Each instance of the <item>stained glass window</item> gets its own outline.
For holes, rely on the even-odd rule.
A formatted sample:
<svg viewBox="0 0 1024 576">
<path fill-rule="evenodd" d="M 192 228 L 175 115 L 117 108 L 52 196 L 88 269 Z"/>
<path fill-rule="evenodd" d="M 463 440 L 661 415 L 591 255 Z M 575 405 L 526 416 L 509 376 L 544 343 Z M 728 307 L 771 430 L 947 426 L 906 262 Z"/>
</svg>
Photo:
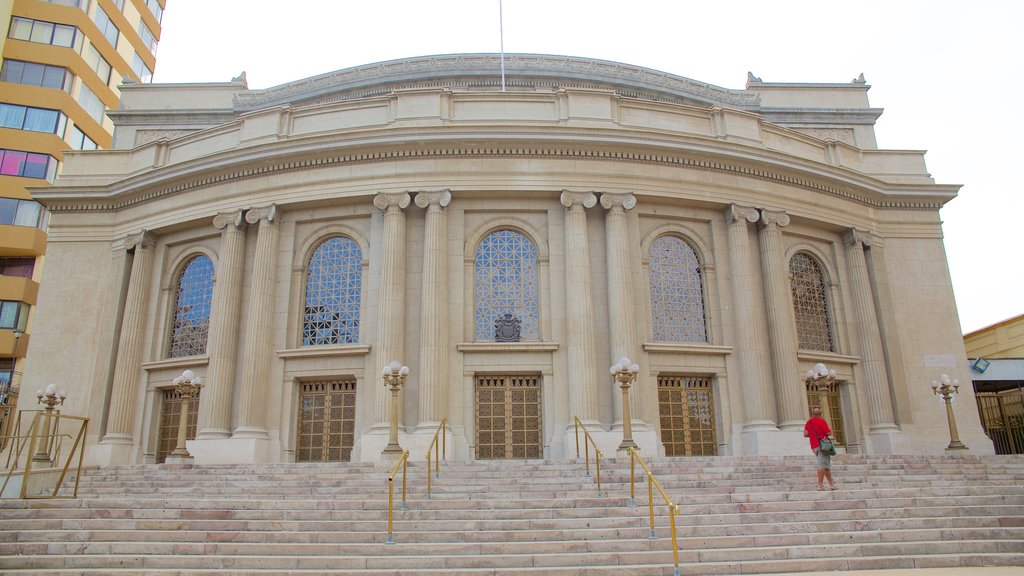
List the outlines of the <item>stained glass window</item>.
<svg viewBox="0 0 1024 576">
<path fill-rule="evenodd" d="M 168 356 L 173 358 L 202 355 L 206 353 L 214 275 L 214 268 L 211 259 L 206 256 L 201 255 L 193 258 L 184 266 L 176 283 L 174 316 L 171 333 Z"/>
<path fill-rule="evenodd" d="M 346 237 L 332 237 L 321 243 L 315 250 L 309 262 L 306 284 L 303 331 L 303 346 L 358 343 L 359 337 L 362 261 L 361 249 L 355 241 Z"/>
<path fill-rule="evenodd" d="M 476 280 L 475 285 L 475 315 L 476 323 L 475 336 L 477 340 L 496 340 L 496 322 L 507 314 L 521 322 L 519 340 L 539 340 L 538 258 L 536 249 L 530 240 L 521 233 L 511 230 L 500 230 L 486 236 L 477 249 L 475 259 Z"/>
<path fill-rule="evenodd" d="M 684 239 L 670 235 L 664 235 L 655 239 L 649 250 L 649 284 L 652 313 L 653 336 L 655 341 L 676 342 L 708 342 L 707 334 L 701 266 L 694 249 Z"/>
<path fill-rule="evenodd" d="M 807 253 L 796 253 L 790 261 L 790 278 L 799 348 L 808 350 L 835 351 L 829 316 L 828 301 L 823 273 L 815 260 Z"/>
</svg>

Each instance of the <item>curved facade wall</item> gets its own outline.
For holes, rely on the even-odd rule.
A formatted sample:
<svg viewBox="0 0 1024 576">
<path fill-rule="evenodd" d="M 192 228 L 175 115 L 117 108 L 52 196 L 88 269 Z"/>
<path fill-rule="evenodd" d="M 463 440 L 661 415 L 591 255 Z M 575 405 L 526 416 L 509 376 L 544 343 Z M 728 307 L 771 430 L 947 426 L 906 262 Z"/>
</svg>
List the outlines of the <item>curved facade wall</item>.
<svg viewBox="0 0 1024 576">
<path fill-rule="evenodd" d="M 161 420 L 172 379 L 188 368 L 205 377 L 191 452 L 199 463 L 320 459 L 378 460 L 388 440 L 389 400 L 380 369 L 394 359 L 411 368 L 399 402 L 399 443 L 418 459 L 444 418 L 450 430 L 453 458 L 575 458 L 574 417 L 580 417 L 608 454 L 622 441 L 622 397 L 607 368 L 626 355 L 641 367 L 629 395 L 634 437 L 646 454 L 804 454 L 802 427 L 810 403 L 805 372 L 821 361 L 838 373 L 828 400 L 848 451 L 866 453 L 941 452 L 949 440 L 942 406 L 926 386 L 941 373 L 967 374 L 938 213 L 959 187 L 935 184 L 925 170 L 922 152 L 876 150 L 866 84 L 769 84 L 752 77 L 745 90 L 727 90 L 626 65 L 570 58 L 512 55 L 504 92 L 484 66 L 490 54 L 411 59 L 342 71 L 263 91 L 247 90 L 243 79 L 223 84 L 124 86 L 113 151 L 70 154 L 58 185 L 38 195 L 51 211 L 47 282 L 42 286 L 26 386 L 60 383 L 69 393 L 65 411 L 92 418 L 88 458 L 98 464 L 160 460 Z M 955 406 L 962 439 L 976 452 L 987 451 L 972 400 Z M 212 262 L 213 280 L 186 270 L 205 270 Z"/>
</svg>

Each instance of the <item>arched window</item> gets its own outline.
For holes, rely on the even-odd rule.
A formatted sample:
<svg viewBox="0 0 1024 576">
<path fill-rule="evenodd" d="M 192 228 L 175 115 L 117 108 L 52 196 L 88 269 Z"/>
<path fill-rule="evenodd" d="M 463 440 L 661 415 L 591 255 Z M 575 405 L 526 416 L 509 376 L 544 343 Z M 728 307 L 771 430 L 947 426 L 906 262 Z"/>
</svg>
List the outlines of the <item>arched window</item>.
<svg viewBox="0 0 1024 576">
<path fill-rule="evenodd" d="M 653 337 L 655 341 L 676 342 L 708 342 L 701 266 L 694 249 L 682 238 L 670 234 L 655 238 L 649 249 L 649 284 L 652 313 Z"/>
<path fill-rule="evenodd" d="M 182 269 L 175 284 L 175 302 L 174 315 L 167 355 L 172 358 L 202 355 L 206 353 L 214 276 L 214 267 L 210 258 L 202 255 L 191 258 Z"/>
<path fill-rule="evenodd" d="M 536 248 L 526 236 L 513 230 L 499 230 L 486 236 L 477 248 L 475 258 L 475 313 L 476 325 L 475 336 L 477 340 L 539 340 L 538 256 Z M 499 336 L 497 326 L 500 322 L 505 327 L 516 325 L 518 332 L 510 328 Z"/>
<path fill-rule="evenodd" d="M 303 346 L 357 343 L 359 339 L 362 257 L 360 246 L 353 240 L 346 237 L 332 237 L 322 242 L 314 251 L 309 261 L 306 282 L 303 329 Z"/>
<path fill-rule="evenodd" d="M 799 349 L 835 352 L 834 340 L 832 334 L 824 276 L 817 262 L 807 253 L 797 253 L 790 259 L 790 274 L 792 294 Z"/>
</svg>

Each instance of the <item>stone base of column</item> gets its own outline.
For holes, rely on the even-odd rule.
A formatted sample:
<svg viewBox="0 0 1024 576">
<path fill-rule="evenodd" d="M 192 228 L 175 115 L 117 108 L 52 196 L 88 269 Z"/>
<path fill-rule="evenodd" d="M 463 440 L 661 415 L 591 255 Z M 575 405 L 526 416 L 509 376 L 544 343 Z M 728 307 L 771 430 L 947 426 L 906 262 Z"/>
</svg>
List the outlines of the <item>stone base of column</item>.
<svg viewBox="0 0 1024 576">
<path fill-rule="evenodd" d="M 222 439 L 231 437 L 231 431 L 225 428 L 207 428 L 209 429 L 204 429 L 199 432 L 196 439 L 206 440 L 211 439 Z"/>
<path fill-rule="evenodd" d="M 129 437 L 123 436 L 107 435 L 100 443 L 89 448 L 86 452 L 84 466 L 104 466 L 130 464 L 134 463 L 135 447 L 133 440 Z"/>
<path fill-rule="evenodd" d="M 233 437 L 231 438 L 211 438 L 191 440 L 187 441 L 186 446 L 195 464 L 242 464 L 270 462 L 270 442 L 269 438 L 247 437 Z"/>
<path fill-rule="evenodd" d="M 664 447 L 658 440 L 656 430 L 645 425 L 638 428 L 635 423 L 631 423 L 633 441 L 642 455 L 646 457 L 664 456 Z M 607 431 L 588 428 L 589 432 L 604 454 L 605 458 L 619 458 L 628 457 L 624 449 L 621 453 L 618 449 L 624 439 L 620 423 L 619 428 Z M 570 426 L 564 436 L 564 451 L 566 459 L 575 459 L 576 453 L 576 439 L 574 427 Z M 584 459 L 584 437 L 581 429 L 580 434 L 580 461 Z M 593 458 L 593 450 L 591 450 L 591 458 Z"/>
<path fill-rule="evenodd" d="M 597 444 L 599 449 L 603 452 L 604 458 L 616 458 L 616 451 L 623 438 L 621 428 L 618 432 L 606 430 L 598 424 L 592 425 L 587 422 L 586 427 L 591 437 Z M 564 458 L 571 460 L 578 460 L 581 464 L 585 460 L 586 440 L 582 427 L 579 431 L 579 457 L 576 452 L 577 440 L 575 426 L 570 425 L 564 435 Z M 594 447 L 590 446 L 589 451 L 592 470 L 596 456 Z"/>
<path fill-rule="evenodd" d="M 746 430 L 741 433 L 742 455 L 811 455 L 809 440 L 803 436 L 802 430 L 769 430 Z"/>
<path fill-rule="evenodd" d="M 358 460 L 364 462 L 385 463 L 384 452 L 389 443 L 390 435 L 390 426 L 383 425 L 371 427 L 370 431 L 358 437 Z M 398 443 L 403 449 L 409 447 L 409 438 L 403 429 L 399 427 L 398 434 Z M 410 449 L 410 460 L 422 459 L 422 455 L 418 455 Z M 353 451 L 353 461 L 357 458 L 355 451 Z M 391 459 L 392 465 L 395 460 Z"/>
<path fill-rule="evenodd" d="M 169 454 L 165 459 L 165 464 L 194 464 L 194 457 L 190 455 L 177 455 Z"/>
<path fill-rule="evenodd" d="M 887 431 L 869 432 L 865 438 L 865 453 L 870 454 L 919 454 L 920 450 L 914 447 L 911 437 L 896 430 L 894 431 Z"/>
</svg>

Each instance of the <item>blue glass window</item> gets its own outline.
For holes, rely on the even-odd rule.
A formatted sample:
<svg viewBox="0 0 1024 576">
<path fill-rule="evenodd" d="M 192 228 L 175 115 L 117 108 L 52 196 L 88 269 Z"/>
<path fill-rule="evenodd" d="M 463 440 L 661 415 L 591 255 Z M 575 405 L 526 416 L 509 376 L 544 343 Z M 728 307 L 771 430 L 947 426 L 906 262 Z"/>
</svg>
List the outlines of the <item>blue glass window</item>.
<svg viewBox="0 0 1024 576">
<path fill-rule="evenodd" d="M 176 284 L 174 317 L 171 332 L 168 356 L 172 358 L 202 355 L 206 353 L 214 277 L 214 269 L 212 261 L 206 256 L 201 255 L 193 258 L 183 267 Z"/>
<path fill-rule="evenodd" d="M 475 315 L 476 323 L 475 336 L 477 340 L 496 340 L 496 321 L 507 313 L 521 322 L 520 340 L 539 340 L 538 258 L 536 249 L 532 242 L 521 233 L 510 230 L 501 230 L 490 234 L 484 238 L 477 249 L 475 257 Z"/>
<path fill-rule="evenodd" d="M 649 249 L 649 286 L 652 309 L 653 336 L 655 341 L 676 342 L 708 342 L 707 334 L 703 284 L 701 266 L 694 249 L 684 239 L 674 236 L 667 235 L 656 238 Z"/>
<path fill-rule="evenodd" d="M 309 262 L 306 285 L 303 331 L 303 346 L 358 343 L 359 339 L 361 295 L 362 256 L 360 247 L 354 240 L 344 237 L 333 237 L 322 242 L 315 250 Z"/>
<path fill-rule="evenodd" d="M 835 351 L 834 342 L 829 318 L 828 301 L 824 276 L 817 262 L 807 253 L 796 253 L 790 261 L 790 278 L 799 349 L 826 351 Z"/>
</svg>

